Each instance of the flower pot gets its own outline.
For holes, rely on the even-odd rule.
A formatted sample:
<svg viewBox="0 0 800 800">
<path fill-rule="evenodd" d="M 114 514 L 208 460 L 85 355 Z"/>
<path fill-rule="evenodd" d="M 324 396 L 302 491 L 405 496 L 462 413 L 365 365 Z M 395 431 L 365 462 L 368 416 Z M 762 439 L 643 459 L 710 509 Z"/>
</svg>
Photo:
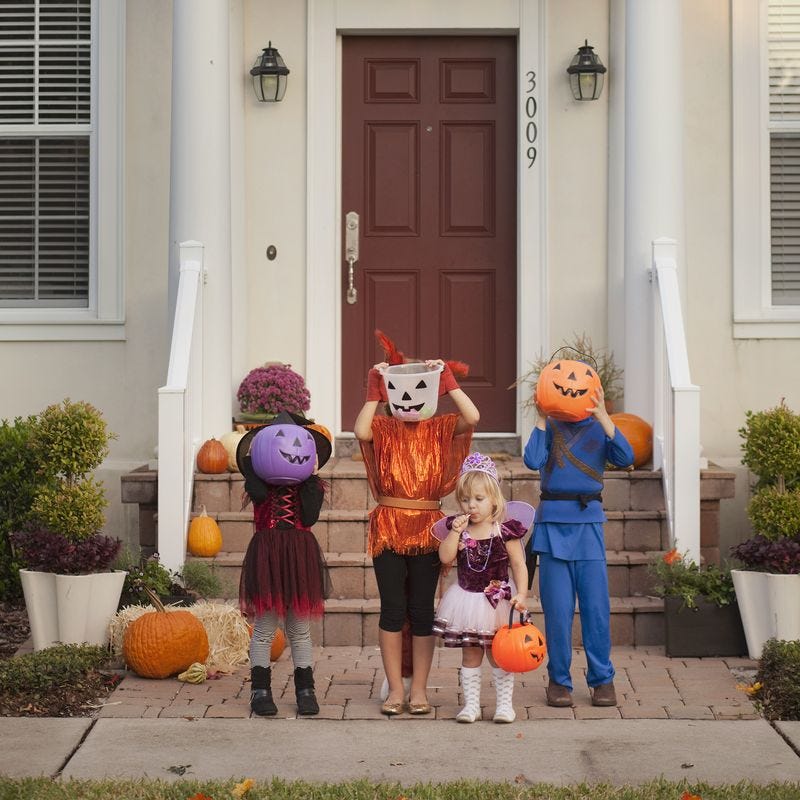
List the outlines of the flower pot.
<svg viewBox="0 0 800 800">
<path fill-rule="evenodd" d="M 771 638 L 790 640 L 800 639 L 800 575 L 785 575 L 742 570 L 732 570 L 732 574 L 750 658 L 760 659 L 764 642 Z"/>
<path fill-rule="evenodd" d="M 32 636 L 34 650 L 41 650 L 58 643 L 107 645 L 109 636 L 108 631 L 109 622 L 116 612 L 126 574 L 124 570 L 84 575 L 66 575 L 26 570 L 20 570 L 20 574 Z"/>
<path fill-rule="evenodd" d="M 665 597 L 664 602 L 664 612 L 666 639 L 666 655 L 672 657 L 708 657 L 739 656 L 748 652 L 738 606 L 734 603 L 724 606 L 720 606 L 701 597 L 696 600 L 697 609 L 685 607 L 680 597 Z"/>
</svg>

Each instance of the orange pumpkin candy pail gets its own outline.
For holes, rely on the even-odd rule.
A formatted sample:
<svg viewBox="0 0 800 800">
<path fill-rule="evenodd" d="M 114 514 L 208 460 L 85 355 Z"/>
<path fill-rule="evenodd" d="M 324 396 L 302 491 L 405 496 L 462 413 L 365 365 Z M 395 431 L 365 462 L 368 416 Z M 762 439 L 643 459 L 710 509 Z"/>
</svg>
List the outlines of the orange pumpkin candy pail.
<svg viewBox="0 0 800 800">
<path fill-rule="evenodd" d="M 492 655 L 497 665 L 508 672 L 525 672 L 537 669 L 543 662 L 547 652 L 545 638 L 540 630 L 520 613 L 518 623 L 513 622 L 514 609 L 512 608 L 509 615 L 509 624 L 503 626 L 496 632 L 492 642 Z"/>
</svg>

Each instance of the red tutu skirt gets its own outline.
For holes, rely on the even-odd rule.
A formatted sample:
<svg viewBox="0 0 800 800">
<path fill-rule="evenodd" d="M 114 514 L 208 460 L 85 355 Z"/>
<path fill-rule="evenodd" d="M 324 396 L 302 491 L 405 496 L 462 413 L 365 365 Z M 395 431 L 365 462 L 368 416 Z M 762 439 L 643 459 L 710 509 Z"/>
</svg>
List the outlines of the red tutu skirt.
<svg viewBox="0 0 800 800">
<path fill-rule="evenodd" d="M 250 617 L 257 617 L 268 611 L 273 611 L 280 617 L 285 617 L 289 608 L 299 617 L 322 616 L 324 612 L 324 600 L 330 593 L 330 579 L 322 551 L 312 532 L 293 528 L 272 528 L 258 531 L 253 535 L 244 558 L 240 582 L 239 600 L 242 613 Z"/>
</svg>

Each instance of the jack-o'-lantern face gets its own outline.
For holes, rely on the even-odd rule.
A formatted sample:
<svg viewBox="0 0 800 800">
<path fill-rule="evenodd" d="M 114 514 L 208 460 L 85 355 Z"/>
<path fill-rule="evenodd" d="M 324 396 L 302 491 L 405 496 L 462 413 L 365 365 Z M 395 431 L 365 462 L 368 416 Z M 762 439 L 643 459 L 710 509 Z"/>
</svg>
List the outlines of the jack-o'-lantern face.
<svg viewBox="0 0 800 800">
<path fill-rule="evenodd" d="M 509 672 L 525 672 L 537 669 L 543 662 L 547 652 L 545 638 L 539 629 L 530 622 L 524 622 L 502 627 L 498 630 L 492 642 L 492 655 L 498 666 Z"/>
<path fill-rule="evenodd" d="M 440 373 L 443 368 L 440 364 L 431 369 L 423 363 L 408 363 L 390 366 L 384 369 L 382 373 L 392 416 L 406 422 L 415 422 L 432 417 L 437 410 Z"/>
<path fill-rule="evenodd" d="M 292 424 L 273 423 L 259 430 L 253 438 L 250 450 L 250 457 L 253 470 L 264 482 L 274 485 L 287 485 L 300 483 L 308 479 L 314 471 L 317 455 L 316 442 L 311 433 L 304 427 Z"/>
<path fill-rule="evenodd" d="M 588 364 L 581 361 L 565 360 L 558 360 L 548 364 L 541 370 L 536 387 L 535 400 L 542 413 L 555 419 L 571 422 L 582 421 L 590 416 L 590 409 L 594 403 L 593 395 L 602 384 L 595 369 Z"/>
</svg>

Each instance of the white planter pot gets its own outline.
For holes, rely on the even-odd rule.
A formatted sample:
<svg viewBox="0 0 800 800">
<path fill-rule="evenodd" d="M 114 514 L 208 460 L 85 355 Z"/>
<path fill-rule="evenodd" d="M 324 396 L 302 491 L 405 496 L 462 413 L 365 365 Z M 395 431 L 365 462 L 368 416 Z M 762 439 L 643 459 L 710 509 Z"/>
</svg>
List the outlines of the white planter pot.
<svg viewBox="0 0 800 800">
<path fill-rule="evenodd" d="M 781 575 L 743 570 L 731 570 L 748 648 L 750 659 L 759 659 L 765 642 L 771 638 L 790 640 L 800 640 L 800 575 Z"/>
<path fill-rule="evenodd" d="M 125 570 L 85 575 L 65 575 L 25 570 L 20 573 L 33 642 L 34 650 L 40 650 L 58 643 L 104 645 L 108 643 L 108 626 L 117 609 L 126 574 Z"/>
</svg>

